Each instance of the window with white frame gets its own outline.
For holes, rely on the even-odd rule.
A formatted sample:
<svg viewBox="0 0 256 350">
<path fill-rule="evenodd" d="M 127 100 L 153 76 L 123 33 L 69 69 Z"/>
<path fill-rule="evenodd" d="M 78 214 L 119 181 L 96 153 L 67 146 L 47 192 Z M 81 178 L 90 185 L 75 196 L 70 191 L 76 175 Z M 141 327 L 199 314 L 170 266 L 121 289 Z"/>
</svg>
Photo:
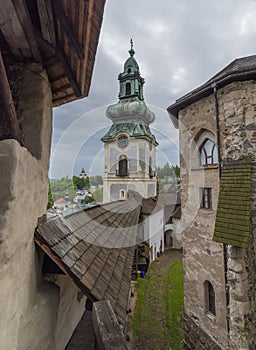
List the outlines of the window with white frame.
<svg viewBox="0 0 256 350">
<path fill-rule="evenodd" d="M 208 209 L 212 209 L 212 188 L 205 187 L 200 189 L 200 198 L 201 202 L 200 204 L 200 208 Z"/>
</svg>

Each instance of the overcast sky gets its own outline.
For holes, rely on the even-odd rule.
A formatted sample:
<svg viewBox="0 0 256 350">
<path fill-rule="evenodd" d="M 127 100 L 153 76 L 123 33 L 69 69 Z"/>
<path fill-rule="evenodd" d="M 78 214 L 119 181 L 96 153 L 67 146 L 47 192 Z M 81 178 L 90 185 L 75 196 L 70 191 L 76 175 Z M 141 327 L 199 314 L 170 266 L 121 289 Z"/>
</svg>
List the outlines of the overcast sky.
<svg viewBox="0 0 256 350">
<path fill-rule="evenodd" d="M 159 143 L 156 162 L 160 165 L 168 162 L 174 165 L 179 163 L 178 150 L 178 132 L 174 128 L 165 109 L 178 98 L 206 81 L 236 58 L 256 54 L 256 0 L 162 0 L 158 1 L 148 0 L 106 0 L 102 27 L 89 97 L 70 103 L 54 109 L 54 126 L 52 146 L 52 158 L 49 176 L 53 179 L 68 175 L 77 175 L 83 166 L 90 175 L 103 174 L 103 145 L 100 139 L 111 125 L 111 121 L 106 117 L 105 112 L 108 105 L 118 102 L 118 74 L 123 71 L 123 64 L 129 55 L 130 37 L 134 40 L 135 57 L 140 67 L 141 76 L 145 78 L 144 93 L 145 101 L 156 116 L 156 121 L 150 126 Z"/>
</svg>

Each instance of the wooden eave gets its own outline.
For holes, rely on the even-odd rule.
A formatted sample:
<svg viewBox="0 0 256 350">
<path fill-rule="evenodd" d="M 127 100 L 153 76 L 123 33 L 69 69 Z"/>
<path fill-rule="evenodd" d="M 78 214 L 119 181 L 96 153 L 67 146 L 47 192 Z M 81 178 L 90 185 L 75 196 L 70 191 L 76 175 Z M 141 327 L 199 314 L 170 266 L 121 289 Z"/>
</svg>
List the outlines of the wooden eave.
<svg viewBox="0 0 256 350">
<path fill-rule="evenodd" d="M 45 67 L 51 85 L 53 106 L 58 106 L 65 103 L 87 96 L 89 91 L 102 20 L 105 2 L 105 0 L 56 0 L 52 1 L 48 0 L 6 0 L 1 4 L 0 15 L 1 25 L 0 46 L 5 64 L 7 66 L 17 63 L 40 63 Z"/>
</svg>

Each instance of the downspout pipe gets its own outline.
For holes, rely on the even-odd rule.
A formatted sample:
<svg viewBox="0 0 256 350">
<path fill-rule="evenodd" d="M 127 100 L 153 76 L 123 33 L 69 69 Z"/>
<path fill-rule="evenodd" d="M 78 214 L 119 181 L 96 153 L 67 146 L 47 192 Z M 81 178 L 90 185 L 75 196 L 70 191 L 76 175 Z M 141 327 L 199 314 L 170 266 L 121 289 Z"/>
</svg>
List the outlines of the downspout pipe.
<svg viewBox="0 0 256 350">
<path fill-rule="evenodd" d="M 221 179 L 221 161 L 220 144 L 220 135 L 219 118 L 219 112 L 218 97 L 217 84 L 216 82 L 211 85 L 213 89 L 214 93 L 215 101 L 215 109 L 216 129 L 217 149 L 218 155 L 219 173 L 219 179 Z"/>
<path fill-rule="evenodd" d="M 213 89 L 214 93 L 215 101 L 215 109 L 216 127 L 216 131 L 217 147 L 218 155 L 219 175 L 219 181 L 221 180 L 222 168 L 221 169 L 222 163 L 221 159 L 220 146 L 220 137 L 219 116 L 219 112 L 218 95 L 217 84 L 216 82 L 211 85 Z M 227 327 L 228 335 L 230 332 L 230 324 L 229 307 L 230 299 L 228 283 L 227 274 L 228 269 L 227 266 L 227 256 L 228 258 L 227 251 L 228 246 L 227 244 L 223 244 L 223 252 L 224 264 L 225 282 L 226 302 L 226 315 Z"/>
</svg>

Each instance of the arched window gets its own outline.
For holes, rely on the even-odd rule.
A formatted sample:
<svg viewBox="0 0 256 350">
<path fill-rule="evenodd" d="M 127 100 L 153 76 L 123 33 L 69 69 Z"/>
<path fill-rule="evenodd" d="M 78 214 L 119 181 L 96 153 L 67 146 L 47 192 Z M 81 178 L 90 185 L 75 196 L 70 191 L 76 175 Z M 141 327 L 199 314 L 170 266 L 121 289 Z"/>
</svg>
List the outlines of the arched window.
<svg viewBox="0 0 256 350">
<path fill-rule="evenodd" d="M 200 149 L 200 154 L 201 164 L 205 166 L 209 165 L 213 165 L 218 163 L 218 154 L 217 149 L 215 145 L 211 140 L 207 139 L 206 139 L 204 143 L 202 145 Z"/>
<path fill-rule="evenodd" d="M 118 168 L 118 175 L 121 176 L 127 176 L 128 174 L 128 161 L 126 156 L 125 155 L 121 155 L 119 159 Z"/>
<path fill-rule="evenodd" d="M 131 68 L 128 68 L 127 73 L 131 73 Z"/>
<path fill-rule="evenodd" d="M 128 82 L 126 84 L 126 95 L 130 95 L 131 93 L 131 84 L 132 83 Z"/>
<path fill-rule="evenodd" d="M 205 293 L 206 311 L 212 312 L 211 313 L 214 315 L 216 315 L 215 296 L 215 292 L 214 289 L 212 285 L 209 281 L 205 281 L 204 284 L 205 289 Z"/>
<path fill-rule="evenodd" d="M 149 177 L 152 177 L 150 178 L 154 177 L 154 172 L 152 166 L 152 159 L 153 158 L 149 157 Z"/>
</svg>

